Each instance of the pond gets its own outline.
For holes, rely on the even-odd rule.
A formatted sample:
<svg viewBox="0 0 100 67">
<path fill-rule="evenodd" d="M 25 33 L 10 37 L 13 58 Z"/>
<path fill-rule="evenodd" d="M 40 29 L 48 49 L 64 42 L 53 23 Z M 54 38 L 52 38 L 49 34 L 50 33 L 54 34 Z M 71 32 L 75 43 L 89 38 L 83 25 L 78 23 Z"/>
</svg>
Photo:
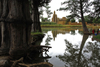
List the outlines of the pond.
<svg viewBox="0 0 100 67">
<path fill-rule="evenodd" d="M 100 42 L 95 40 L 93 40 L 93 35 L 85 35 L 82 33 L 82 29 L 47 29 L 43 28 L 43 32 L 45 35 L 41 43 L 41 45 L 47 45 L 53 47 L 49 49 L 48 55 L 52 57 L 48 59 L 48 63 L 49 62 L 54 65 L 52 66 L 55 67 L 100 67 Z"/>
</svg>

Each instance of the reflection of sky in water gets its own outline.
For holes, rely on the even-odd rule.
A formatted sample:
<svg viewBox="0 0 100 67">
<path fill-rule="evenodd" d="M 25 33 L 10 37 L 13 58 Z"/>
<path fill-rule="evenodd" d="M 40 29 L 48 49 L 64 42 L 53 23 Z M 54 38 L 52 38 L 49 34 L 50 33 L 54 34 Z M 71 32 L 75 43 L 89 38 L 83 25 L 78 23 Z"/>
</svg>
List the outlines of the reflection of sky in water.
<svg viewBox="0 0 100 67">
<path fill-rule="evenodd" d="M 64 63 L 61 61 L 59 61 L 61 60 L 55 57 L 58 55 L 63 55 L 65 51 L 66 47 L 65 39 L 74 45 L 78 45 L 79 49 L 82 41 L 83 35 L 82 35 L 77 31 L 79 30 L 75 30 L 75 35 L 71 35 L 71 32 L 68 33 L 68 32 L 64 34 L 61 33 L 57 34 L 56 38 L 55 36 L 55 40 L 53 39 L 49 42 L 51 47 L 53 48 L 50 48 L 48 54 L 53 57 L 49 59 L 49 62 L 53 64 L 54 66 L 55 67 L 64 67 Z M 50 35 L 51 38 L 53 38 L 52 31 L 47 31 L 49 32 L 45 33 L 45 37 L 44 37 L 42 42 L 41 45 L 45 45 L 45 41 L 47 37 L 47 35 Z M 88 42 L 96 42 L 91 40 L 92 36 L 89 36 L 85 43 L 86 44 Z M 91 53 L 88 54 L 85 54 L 85 56 L 88 56 L 88 58 Z"/>
</svg>

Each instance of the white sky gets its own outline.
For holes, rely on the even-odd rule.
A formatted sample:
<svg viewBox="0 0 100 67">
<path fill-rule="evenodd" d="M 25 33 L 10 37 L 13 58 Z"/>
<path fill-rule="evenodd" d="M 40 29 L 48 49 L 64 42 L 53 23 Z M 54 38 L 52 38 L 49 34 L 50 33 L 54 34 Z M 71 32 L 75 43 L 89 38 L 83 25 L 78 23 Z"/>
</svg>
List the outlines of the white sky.
<svg viewBox="0 0 100 67">
<path fill-rule="evenodd" d="M 49 5 L 51 8 L 50 7 L 51 12 L 55 13 L 53 12 L 56 11 L 57 17 L 60 18 L 65 17 L 71 14 L 70 13 L 69 11 L 57 11 L 57 8 L 58 10 L 61 6 L 62 7 L 66 5 L 61 5 L 61 2 L 67 1 L 65 0 L 52 0 L 49 4 Z M 46 19 L 47 15 L 45 12 L 43 16 L 44 17 L 45 17 Z M 53 14 L 52 14 L 50 19 L 52 19 Z M 92 1 L 94 0 L 89 0 Z M 77 21 L 77 20 L 76 19 L 76 21 Z"/>
<path fill-rule="evenodd" d="M 70 14 L 68 13 L 70 12 L 62 11 L 57 11 L 57 8 L 58 10 L 61 6 L 62 8 L 61 2 L 67 1 L 65 0 L 52 0 L 49 4 L 49 5 L 51 8 L 50 7 L 51 12 L 55 13 L 54 12 L 55 10 L 58 17 L 59 18 L 65 17 Z M 44 12 L 44 17 L 48 17 L 47 16 Z M 53 15 L 52 13 L 50 20 L 51 19 Z"/>
</svg>

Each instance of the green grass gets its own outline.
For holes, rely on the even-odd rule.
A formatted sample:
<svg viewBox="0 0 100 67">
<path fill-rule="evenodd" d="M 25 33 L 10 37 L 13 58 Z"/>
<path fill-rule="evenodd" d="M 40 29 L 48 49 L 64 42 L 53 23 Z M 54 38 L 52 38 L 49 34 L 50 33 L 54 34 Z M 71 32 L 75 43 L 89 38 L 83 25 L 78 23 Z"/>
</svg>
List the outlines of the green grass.
<svg viewBox="0 0 100 67">
<path fill-rule="evenodd" d="M 31 35 L 42 34 L 44 33 L 41 32 L 31 32 Z"/>
<path fill-rule="evenodd" d="M 64 25 L 58 24 L 54 22 L 41 22 L 41 27 L 82 27 L 82 25 L 67 25 L 69 24 Z M 97 29 L 95 28 L 100 28 L 100 26 L 92 26 L 94 25 L 90 26 L 92 25 L 87 25 L 88 28 L 92 28 Z"/>
<path fill-rule="evenodd" d="M 81 27 L 82 29 L 82 25 L 41 25 L 42 28 L 46 28 L 44 27 L 49 28 L 69 28 L 67 27 L 74 28 L 78 27 L 76 28 Z"/>
<path fill-rule="evenodd" d="M 81 25 L 69 25 L 65 24 L 67 25 L 55 24 L 41 24 L 41 26 L 49 26 L 47 27 L 56 26 L 64 26 L 62 27 L 68 26 L 72 26 L 76 27 L 83 26 Z"/>
<path fill-rule="evenodd" d="M 97 36 L 93 36 L 95 37 L 93 38 L 100 39 L 100 35 L 95 35 Z"/>
<path fill-rule="evenodd" d="M 72 28 L 76 27 L 80 27 L 83 28 L 82 25 L 66 25 L 68 24 L 64 25 L 59 24 L 53 25 L 49 25 L 45 24 L 47 25 L 41 25 L 41 27 L 56 27 L 54 28 L 59 27 L 74 27 Z M 93 26 L 87 25 L 88 28 L 96 29 L 100 28 L 100 26 Z"/>
<path fill-rule="evenodd" d="M 57 25 L 57 23 L 53 22 L 41 22 L 41 25 Z"/>
</svg>

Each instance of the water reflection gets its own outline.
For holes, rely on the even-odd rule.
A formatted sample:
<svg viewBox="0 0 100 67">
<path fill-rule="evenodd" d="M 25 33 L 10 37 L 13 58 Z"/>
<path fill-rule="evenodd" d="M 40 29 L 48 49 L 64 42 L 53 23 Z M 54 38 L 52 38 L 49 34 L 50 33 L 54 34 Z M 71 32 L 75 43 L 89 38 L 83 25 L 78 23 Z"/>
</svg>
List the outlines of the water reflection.
<svg viewBox="0 0 100 67">
<path fill-rule="evenodd" d="M 58 34 L 63 34 L 63 35 L 67 33 L 70 33 L 71 35 L 75 35 L 75 31 L 77 30 L 69 30 L 63 29 L 61 30 L 56 30 L 52 31 L 53 38 L 55 41 L 55 37 L 56 38 Z M 78 31 L 81 35 L 82 33 L 83 35 L 82 30 L 79 30 Z"/>
<path fill-rule="evenodd" d="M 71 33 L 71 35 L 75 35 L 75 30 L 72 30 Z"/>
<path fill-rule="evenodd" d="M 86 41 L 88 37 L 88 35 L 83 35 L 82 44 L 81 42 L 80 49 L 78 46 L 80 45 L 72 45 L 72 43 L 71 43 L 66 40 L 65 39 L 66 47 L 64 55 L 60 55 L 58 56 L 62 61 L 66 63 L 65 67 L 86 67 L 83 65 L 87 65 L 84 63 L 84 59 L 83 61 L 84 58 L 82 54 L 82 50 Z M 81 60 L 81 58 L 82 58 L 82 59 Z M 80 64 L 80 62 L 81 62 L 81 63 Z"/>
<path fill-rule="evenodd" d="M 83 61 L 81 60 L 82 52 L 83 48 L 87 39 L 89 35 L 83 35 L 82 43 L 81 44 L 79 53 L 78 62 L 78 67 L 82 66 L 81 65 L 80 61 Z M 83 66 L 84 66 L 84 65 L 83 64 Z"/>
<path fill-rule="evenodd" d="M 50 45 L 49 42 L 53 39 L 49 36 L 51 35 L 47 35 L 47 38 L 45 42 L 47 43 L 44 45 Z"/>
<path fill-rule="evenodd" d="M 92 37 L 94 36 L 90 35 L 83 35 L 82 31 L 80 30 L 69 30 L 71 31 L 67 30 L 69 31 L 65 30 L 54 30 L 56 31 L 52 30 L 54 31 L 47 31 L 49 32 L 45 33 L 45 36 L 41 44 L 45 44 L 45 41 L 48 36 L 47 35 L 47 34 L 50 35 L 51 38 L 53 38 L 53 41 L 52 39 L 48 42 L 51 47 L 52 45 L 52 50 L 51 48 L 48 54 L 53 57 L 48 60 L 48 61 L 53 64 L 54 67 L 99 67 L 100 65 L 100 59 L 99 61 L 100 57 L 99 59 L 100 55 L 100 45 L 99 45 L 100 43 L 96 41 L 92 41 Z"/>
<path fill-rule="evenodd" d="M 84 44 L 86 41 L 88 37 L 88 35 L 83 35 L 83 38 L 82 43 L 79 50 L 78 45 L 73 45 L 66 40 L 65 39 L 66 45 L 66 49 L 64 55 L 59 55 L 58 58 L 62 60 L 62 61 L 66 63 L 66 66 L 64 67 L 100 67 L 100 43 L 96 42 L 95 43 L 89 42 L 84 46 Z"/>
</svg>

